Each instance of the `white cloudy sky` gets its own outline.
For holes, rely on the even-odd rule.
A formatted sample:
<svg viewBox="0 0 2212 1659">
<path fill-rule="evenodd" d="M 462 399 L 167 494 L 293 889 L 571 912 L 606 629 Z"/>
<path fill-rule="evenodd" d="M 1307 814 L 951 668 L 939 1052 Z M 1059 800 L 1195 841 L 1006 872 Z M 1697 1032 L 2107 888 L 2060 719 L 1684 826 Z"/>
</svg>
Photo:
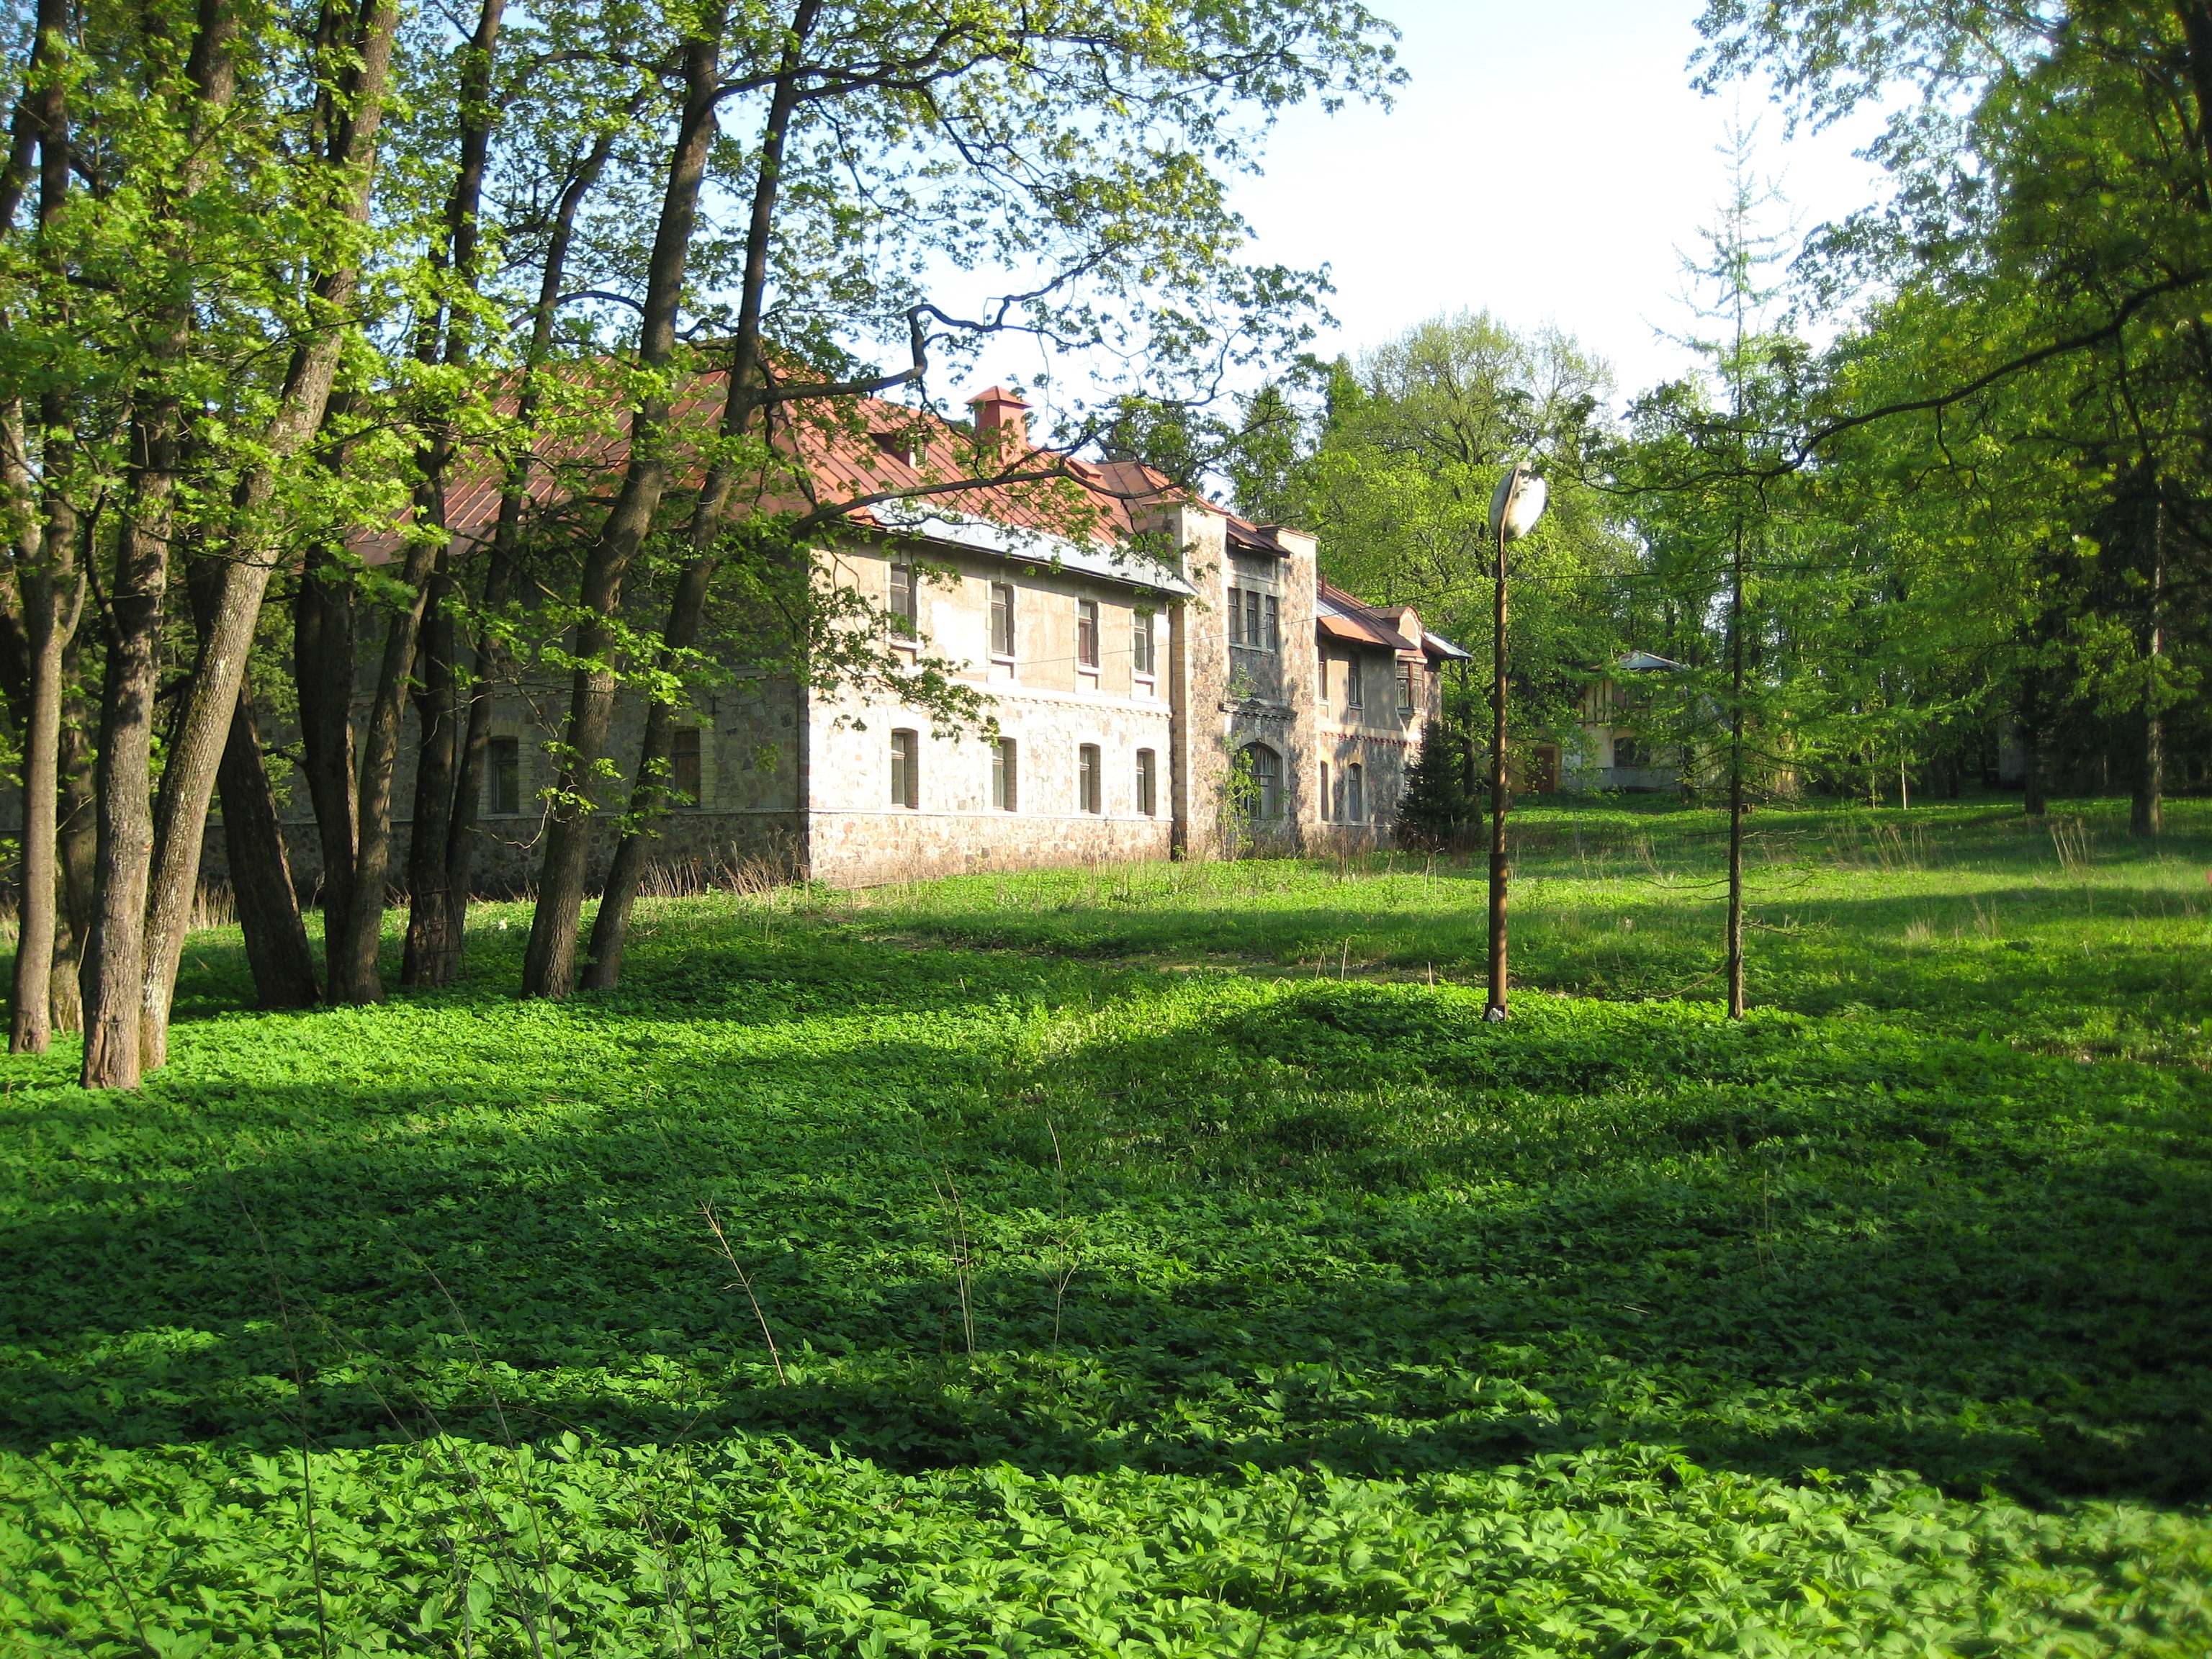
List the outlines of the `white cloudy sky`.
<svg viewBox="0 0 2212 1659">
<path fill-rule="evenodd" d="M 1356 347 L 1458 306 L 1486 307 L 1519 325 L 1553 319 L 1613 360 L 1624 391 L 1648 385 L 1676 369 L 1680 351 L 1654 334 L 1686 326 L 1678 250 L 1692 249 L 1724 187 L 1724 163 L 1714 151 L 1733 117 L 1759 119 L 1763 171 L 1775 176 L 1805 228 L 1867 205 L 1880 195 L 1880 172 L 1852 154 L 1867 131 L 1783 137 L 1783 122 L 1759 87 L 1708 99 L 1692 90 L 1685 64 L 1698 43 L 1698 0 L 1550 0 L 1536 6 L 1491 0 L 1370 0 L 1403 31 L 1400 53 L 1411 78 L 1393 111 L 1298 112 L 1271 144 L 1267 175 L 1242 193 L 1263 258 L 1333 268 L 1341 344 Z"/>
<path fill-rule="evenodd" d="M 1356 350 L 1444 310 L 1485 306 L 1518 326 L 1553 320 L 1610 359 L 1624 394 L 1679 372 L 1684 356 L 1659 334 L 1687 327 L 1678 251 L 1693 248 L 1724 187 L 1724 165 L 1714 149 L 1735 115 L 1759 120 L 1763 170 L 1777 178 L 1804 229 L 1876 200 L 1880 173 L 1852 154 L 1871 129 L 1783 139 L 1783 123 L 1759 87 L 1709 99 L 1691 90 L 1687 69 L 1701 0 L 1370 0 L 1402 31 L 1400 55 L 1411 76 L 1392 110 L 1295 111 L 1270 143 L 1266 176 L 1243 185 L 1239 203 L 1258 234 L 1255 258 L 1332 271 L 1338 329 L 1322 343 L 1328 350 Z M 984 369 L 1034 383 L 1035 362 L 1010 360 Z"/>
</svg>

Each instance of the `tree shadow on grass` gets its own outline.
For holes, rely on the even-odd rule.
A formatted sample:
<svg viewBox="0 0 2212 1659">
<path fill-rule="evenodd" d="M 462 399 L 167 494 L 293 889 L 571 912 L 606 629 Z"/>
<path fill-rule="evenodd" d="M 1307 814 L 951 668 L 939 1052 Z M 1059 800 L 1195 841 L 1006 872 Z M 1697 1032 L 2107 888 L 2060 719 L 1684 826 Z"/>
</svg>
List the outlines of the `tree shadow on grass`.
<svg viewBox="0 0 2212 1659">
<path fill-rule="evenodd" d="M 441 1427 L 489 1436 L 572 1427 L 629 1442 L 752 1430 L 921 1468 L 1006 1461 L 1025 1468 L 1207 1470 L 1310 1462 L 1372 1474 L 1476 1465 L 1627 1440 L 1681 1445 L 1698 1461 L 1765 1474 L 1910 1468 L 1957 1490 L 2185 1499 L 2212 1490 L 2212 1196 L 2203 1092 L 2192 1079 L 1777 1018 L 1736 1029 L 1692 1011 L 1533 1002 L 1504 1030 L 1479 1024 L 1464 994 L 1422 988 L 1292 987 L 1196 1018 L 1130 980 L 1124 1018 L 1042 1058 L 999 1031 L 997 1050 L 828 1027 L 732 992 L 715 1012 L 657 1010 L 641 1033 L 607 1004 L 539 1011 L 517 1032 L 455 1000 L 360 1016 L 362 1032 L 418 1041 L 413 1085 L 363 1081 L 334 1053 L 319 1078 L 243 1084 L 185 1058 L 147 1101 L 61 1094 L 10 1103 L 18 1143 L 46 1148 L 0 1236 L 11 1277 L 1 1438 L 24 1449 L 79 1434 L 122 1446 L 204 1438 L 291 1442 L 301 1408 L 319 1443 L 369 1442 Z M 967 975 L 949 952 L 877 1012 L 992 1019 L 1007 994 L 987 985 L 944 1002 Z M 716 1252 L 700 1203 L 714 1203 L 750 1290 Z M 790 1381 L 779 1385 L 749 1295 L 775 1334 Z"/>
</svg>

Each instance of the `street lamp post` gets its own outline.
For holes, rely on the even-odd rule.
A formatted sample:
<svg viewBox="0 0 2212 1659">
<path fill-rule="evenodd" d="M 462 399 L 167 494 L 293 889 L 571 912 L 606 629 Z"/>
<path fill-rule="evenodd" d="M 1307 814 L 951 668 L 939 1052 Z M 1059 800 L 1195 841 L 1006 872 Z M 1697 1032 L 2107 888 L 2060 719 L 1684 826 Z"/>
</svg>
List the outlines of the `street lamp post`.
<svg viewBox="0 0 2212 1659">
<path fill-rule="evenodd" d="M 1506 546 L 1531 532 L 1544 511 L 1547 492 L 1544 479 L 1516 464 L 1502 477 L 1493 495 L 1488 520 L 1495 550 L 1494 586 L 1492 782 L 1492 838 L 1489 875 L 1489 994 L 1485 1021 L 1502 1021 L 1508 1017 L 1508 938 L 1507 918 L 1509 871 L 1507 844 L 1508 574 Z"/>
</svg>

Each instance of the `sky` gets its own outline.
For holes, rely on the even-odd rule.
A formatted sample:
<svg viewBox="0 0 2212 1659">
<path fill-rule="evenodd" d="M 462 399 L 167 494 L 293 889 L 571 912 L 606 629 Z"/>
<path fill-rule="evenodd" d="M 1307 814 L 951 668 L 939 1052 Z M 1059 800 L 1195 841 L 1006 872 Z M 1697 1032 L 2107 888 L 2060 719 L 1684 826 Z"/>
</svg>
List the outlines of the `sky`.
<svg viewBox="0 0 2212 1659">
<path fill-rule="evenodd" d="M 1399 55 L 1410 76 L 1390 110 L 1351 105 L 1333 117 L 1313 106 L 1289 112 L 1267 145 L 1265 176 L 1241 183 L 1236 202 L 1255 229 L 1254 261 L 1330 270 L 1335 326 L 1319 343 L 1324 355 L 1357 351 L 1443 312 L 1486 307 L 1516 328 L 1554 322 L 1612 362 L 1621 399 L 1682 371 L 1689 360 L 1674 337 L 1692 327 L 1680 264 L 1726 190 L 1726 165 L 1716 149 L 1735 118 L 1759 123 L 1760 173 L 1779 185 L 1801 234 L 1881 198 L 1881 172 L 1854 155 L 1873 126 L 1784 139 L 1784 121 L 1760 84 L 1707 98 L 1691 89 L 1688 70 L 1702 0 L 1369 0 L 1401 31 Z M 988 362 L 984 370 L 1034 385 L 1034 362 Z"/>
<path fill-rule="evenodd" d="M 1540 5 L 1483 0 L 1370 0 L 1401 30 L 1401 60 L 1411 76 L 1391 111 L 1352 106 L 1334 117 L 1304 108 L 1286 118 L 1269 145 L 1266 177 L 1244 184 L 1238 204 L 1257 234 L 1255 257 L 1304 267 L 1329 265 L 1337 291 L 1329 306 L 1340 323 L 1326 349 L 1357 350 L 1444 311 L 1486 307 L 1517 327 L 1553 321 L 1612 362 L 1624 394 L 1680 372 L 1685 351 L 1665 337 L 1692 327 L 1680 264 L 1726 191 L 1726 163 L 1716 149 L 1735 118 L 1759 123 L 1760 173 L 1777 182 L 1802 233 L 1881 198 L 1881 172 L 1853 154 L 1872 128 L 1784 137 L 1784 121 L 1760 85 L 1706 98 L 1691 88 L 1686 64 L 1697 46 L 1700 0 L 1550 0 Z"/>
</svg>

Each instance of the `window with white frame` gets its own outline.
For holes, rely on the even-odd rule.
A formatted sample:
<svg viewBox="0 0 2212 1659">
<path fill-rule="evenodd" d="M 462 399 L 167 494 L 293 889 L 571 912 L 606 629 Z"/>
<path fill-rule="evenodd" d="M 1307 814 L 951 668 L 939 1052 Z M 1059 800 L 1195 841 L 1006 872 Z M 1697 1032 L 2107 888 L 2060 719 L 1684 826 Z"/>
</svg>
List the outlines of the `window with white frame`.
<svg viewBox="0 0 2212 1659">
<path fill-rule="evenodd" d="M 1155 617 L 1153 611 L 1139 609 L 1133 614 L 1132 653 L 1133 674 L 1140 677 L 1152 677 L 1156 673 Z"/>
<path fill-rule="evenodd" d="M 1018 751 L 1016 739 L 1001 738 L 994 746 L 992 756 L 992 805 L 995 810 L 1011 812 L 1018 810 Z"/>
<path fill-rule="evenodd" d="M 1078 665 L 1081 667 L 1096 670 L 1099 665 L 1099 608 L 1097 600 L 1079 599 L 1076 604 L 1076 647 Z"/>
<path fill-rule="evenodd" d="M 991 587 L 990 648 L 994 658 L 1011 659 L 1015 656 L 1015 590 L 1010 583 L 993 583 Z"/>
<path fill-rule="evenodd" d="M 1079 810 L 1089 813 L 1097 814 L 1103 812 L 1100 748 L 1094 744 L 1083 744 L 1079 749 L 1078 787 Z"/>
<path fill-rule="evenodd" d="M 1157 816 L 1157 781 L 1156 751 L 1151 749 L 1139 749 L 1135 757 L 1135 791 L 1137 811 L 1144 816 Z"/>
<path fill-rule="evenodd" d="M 897 558 L 892 562 L 890 569 L 890 610 L 891 631 L 896 636 L 911 639 L 918 636 L 918 574 L 912 562 Z"/>
<path fill-rule="evenodd" d="M 891 805 L 914 811 L 919 808 L 919 733 L 913 730 L 895 730 L 890 735 L 890 800 Z"/>
<path fill-rule="evenodd" d="M 1355 711 L 1363 708 L 1363 664 L 1358 653 L 1354 653 L 1345 659 L 1346 708 Z"/>
</svg>

